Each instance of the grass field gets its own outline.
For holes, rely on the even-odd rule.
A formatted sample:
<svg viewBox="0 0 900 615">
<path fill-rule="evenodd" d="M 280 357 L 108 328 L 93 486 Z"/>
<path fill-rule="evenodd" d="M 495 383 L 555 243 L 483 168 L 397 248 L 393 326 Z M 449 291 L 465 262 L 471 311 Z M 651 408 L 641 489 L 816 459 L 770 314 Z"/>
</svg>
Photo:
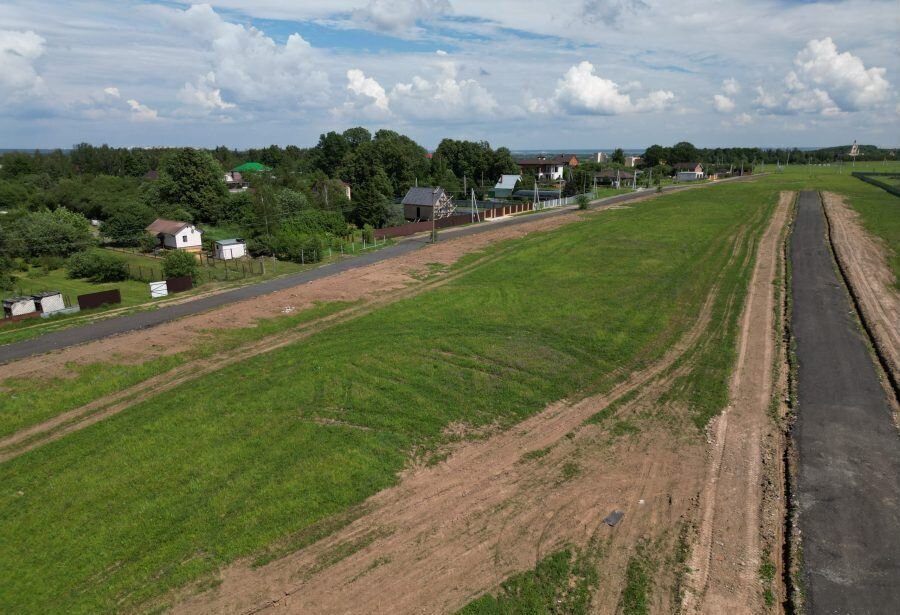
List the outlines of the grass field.
<svg viewBox="0 0 900 615">
<path fill-rule="evenodd" d="M 424 457 L 444 440 L 443 428 L 452 422 L 509 426 L 560 398 L 604 390 L 617 378 L 615 370 L 637 368 L 660 356 L 694 320 L 712 283 L 724 275 L 734 236 L 742 226 L 762 227 L 763 211 L 778 197 L 771 185 L 727 185 L 665 197 L 517 241 L 513 250 L 491 247 L 484 265 L 437 289 L 381 309 L 306 340 L 211 374 L 2 465 L 0 477 L 8 495 L 0 504 L 0 571 L 8 581 L 0 587 L 0 611 L 47 613 L 65 603 L 67 612 L 108 612 L 126 608 L 197 579 L 236 558 L 249 555 L 344 510 L 394 482 L 413 451 Z M 723 396 L 730 366 L 726 358 L 704 376 L 712 399 Z M 734 343 L 725 333 L 714 345 Z"/>
<path fill-rule="evenodd" d="M 818 190 L 835 192 L 844 195 L 849 203 L 860 215 L 863 225 L 868 232 L 882 239 L 889 252 L 888 263 L 895 275 L 895 287 L 900 289 L 900 198 L 850 175 L 850 166 L 846 167 L 840 173 L 837 167 L 798 166 L 789 168 L 785 173 L 773 174 L 763 180 L 770 185 L 780 185 L 789 190 Z M 890 172 L 897 171 L 900 175 L 900 162 L 884 165 L 880 163 L 856 164 L 856 171 Z"/>
</svg>

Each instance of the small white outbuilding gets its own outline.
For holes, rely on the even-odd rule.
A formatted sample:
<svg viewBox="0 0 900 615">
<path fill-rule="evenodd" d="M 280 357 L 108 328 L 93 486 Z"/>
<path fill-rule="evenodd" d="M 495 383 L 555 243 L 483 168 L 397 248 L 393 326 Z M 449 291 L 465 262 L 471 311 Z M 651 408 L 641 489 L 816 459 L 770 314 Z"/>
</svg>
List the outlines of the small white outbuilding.
<svg viewBox="0 0 900 615">
<path fill-rule="evenodd" d="M 22 297 L 15 297 L 3 300 L 2 304 L 5 316 L 10 317 L 20 316 L 36 312 L 34 299 L 31 297 Z"/>
<path fill-rule="evenodd" d="M 239 238 L 219 240 L 215 241 L 215 258 L 222 260 L 228 260 L 240 258 L 246 255 L 246 246 L 244 240 Z"/>
<path fill-rule="evenodd" d="M 66 309 L 64 298 L 60 292 L 56 291 L 49 291 L 32 295 L 37 311 L 46 314 L 51 314 Z"/>
</svg>

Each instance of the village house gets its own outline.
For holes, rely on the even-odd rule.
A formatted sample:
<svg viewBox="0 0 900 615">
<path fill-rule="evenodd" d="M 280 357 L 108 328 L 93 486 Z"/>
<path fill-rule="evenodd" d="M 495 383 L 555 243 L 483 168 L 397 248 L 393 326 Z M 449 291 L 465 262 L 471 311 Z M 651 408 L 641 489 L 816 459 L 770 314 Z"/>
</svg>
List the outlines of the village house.
<svg viewBox="0 0 900 615">
<path fill-rule="evenodd" d="M 676 163 L 673 167 L 677 181 L 696 181 L 704 178 L 704 172 L 702 164 L 698 162 L 687 162 L 683 163 Z"/>
<path fill-rule="evenodd" d="M 631 185 L 635 176 L 634 174 L 623 170 L 615 169 L 607 169 L 593 175 L 596 185 L 608 185 L 616 188 Z"/>
<path fill-rule="evenodd" d="M 625 166 L 631 167 L 635 167 L 641 163 L 643 157 L 637 156 L 625 156 Z"/>
<path fill-rule="evenodd" d="M 150 233 L 158 238 L 161 246 L 167 249 L 175 249 L 198 253 L 202 251 L 202 231 L 192 223 L 162 219 L 157 219 L 145 229 Z"/>
<path fill-rule="evenodd" d="M 231 171 L 224 174 L 224 180 L 229 191 L 229 192 L 234 193 L 245 191 L 249 188 L 249 182 L 245 181 L 241 173 L 237 171 Z"/>
<path fill-rule="evenodd" d="M 603 152 L 598 152 L 596 155 L 596 162 L 599 163 L 608 162 L 609 160 L 609 155 Z"/>
<path fill-rule="evenodd" d="M 430 220 L 437 210 L 437 217 L 442 217 L 453 211 L 454 207 L 451 196 L 441 187 L 414 187 L 409 189 L 402 202 L 405 220 Z"/>
<path fill-rule="evenodd" d="M 517 161 L 523 175 L 529 173 L 541 180 L 558 180 L 563 179 L 566 168 L 573 168 L 578 166 L 577 156 L 564 154 L 555 156 L 540 156 L 535 158 L 525 159 Z"/>
<path fill-rule="evenodd" d="M 240 258 L 246 255 L 246 248 L 245 241 L 240 238 L 231 238 L 233 239 L 216 240 L 214 246 L 215 258 L 221 260 L 230 260 Z"/>
</svg>

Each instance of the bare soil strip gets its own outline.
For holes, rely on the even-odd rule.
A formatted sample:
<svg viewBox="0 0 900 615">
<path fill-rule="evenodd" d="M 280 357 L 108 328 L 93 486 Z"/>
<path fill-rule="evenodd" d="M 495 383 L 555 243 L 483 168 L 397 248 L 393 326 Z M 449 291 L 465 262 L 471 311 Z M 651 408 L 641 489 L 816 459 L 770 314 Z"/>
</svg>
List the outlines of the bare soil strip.
<svg viewBox="0 0 900 615">
<path fill-rule="evenodd" d="M 830 227 L 832 243 L 836 255 L 847 278 L 877 345 L 892 375 L 894 384 L 900 380 L 900 294 L 894 288 L 894 276 L 888 266 L 887 249 L 883 242 L 867 233 L 860 223 L 858 214 L 847 205 L 841 195 L 825 192 L 823 196 L 825 210 Z"/>
<path fill-rule="evenodd" d="M 773 365 L 776 352 L 776 333 L 774 329 L 775 289 L 773 284 L 778 270 L 780 242 L 793 194 L 782 193 L 778 207 L 758 247 L 755 266 L 743 313 L 738 358 L 731 384 L 731 405 L 710 424 L 711 451 L 708 473 L 701 497 L 698 537 L 691 559 L 691 590 L 685 594 L 684 613 L 760 612 L 763 608 L 761 588 L 758 573 L 760 562 L 760 531 L 763 494 L 760 477 L 763 471 L 762 443 L 765 435 L 773 429 L 767 415 L 774 384 Z"/>
<path fill-rule="evenodd" d="M 256 569 L 248 559 L 222 569 L 217 588 L 193 596 L 189 588 L 175 597 L 175 613 L 254 613 L 275 608 L 284 613 L 428 613 L 453 611 L 517 572 L 533 567 L 538 560 L 567 543 L 583 545 L 594 537 L 610 545 L 606 561 L 612 568 L 623 571 L 632 547 L 646 533 L 669 529 L 690 516 L 704 475 L 705 449 L 693 433 L 675 437 L 667 426 L 650 423 L 639 434 L 616 439 L 605 427 L 583 426 L 584 421 L 631 391 L 663 391 L 680 370 L 670 371 L 676 361 L 701 340 L 710 325 L 710 309 L 719 289 L 713 288 L 692 328 L 656 364 L 630 375 L 608 393 L 573 402 L 563 400 L 505 432 L 486 439 L 458 445 L 446 461 L 435 466 L 408 470 L 399 484 L 368 499 L 365 514 L 340 531 L 308 547 Z M 620 595 L 622 578 L 604 580 L 604 593 L 596 598 L 612 612 Z M 624 510 L 627 521 L 612 529 L 601 522 L 612 509 Z M 628 412 L 635 402 L 618 409 Z M 540 451 L 528 459 L 526 453 Z"/>
</svg>

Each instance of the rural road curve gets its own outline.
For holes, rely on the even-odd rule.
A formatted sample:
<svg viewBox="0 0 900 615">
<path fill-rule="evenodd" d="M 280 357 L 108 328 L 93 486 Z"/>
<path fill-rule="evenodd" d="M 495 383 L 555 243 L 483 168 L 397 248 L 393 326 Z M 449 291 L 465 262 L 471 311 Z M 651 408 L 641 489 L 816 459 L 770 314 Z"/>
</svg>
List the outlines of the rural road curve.
<svg viewBox="0 0 900 615">
<path fill-rule="evenodd" d="M 793 310 L 792 318 L 798 359 L 798 418 L 793 434 L 799 453 L 798 500 L 804 564 L 804 579 L 807 611 L 812 614 L 865 614 L 900 612 L 900 439 L 893 423 L 890 403 L 854 313 L 850 299 L 840 279 L 828 244 L 823 207 L 816 192 L 802 191 L 791 246 Z"/>
<path fill-rule="evenodd" d="M 241 301 L 300 285 L 348 270 L 406 254 L 418 249 L 426 240 L 421 237 L 413 237 L 402 240 L 395 245 L 352 258 L 288 276 L 282 277 L 162 308 L 98 320 L 90 324 L 63 329 L 29 340 L 0 346 L 0 364 L 132 331 L 150 327 L 191 315 L 203 312 L 234 302 Z M 459 228 L 442 230 L 441 235 L 445 237 L 461 237 L 497 229 L 498 225 L 511 226 L 533 221 L 533 214 L 500 219 L 492 222 Z M 620 195 L 602 200 L 601 207 L 646 197 L 652 193 L 648 190 Z M 551 217 L 570 214 L 573 210 L 570 206 L 535 215 Z M 700 184 L 696 186 L 673 186 L 663 189 L 668 192 L 710 185 Z M 755 177 L 748 176 L 725 181 L 738 181 Z"/>
</svg>

